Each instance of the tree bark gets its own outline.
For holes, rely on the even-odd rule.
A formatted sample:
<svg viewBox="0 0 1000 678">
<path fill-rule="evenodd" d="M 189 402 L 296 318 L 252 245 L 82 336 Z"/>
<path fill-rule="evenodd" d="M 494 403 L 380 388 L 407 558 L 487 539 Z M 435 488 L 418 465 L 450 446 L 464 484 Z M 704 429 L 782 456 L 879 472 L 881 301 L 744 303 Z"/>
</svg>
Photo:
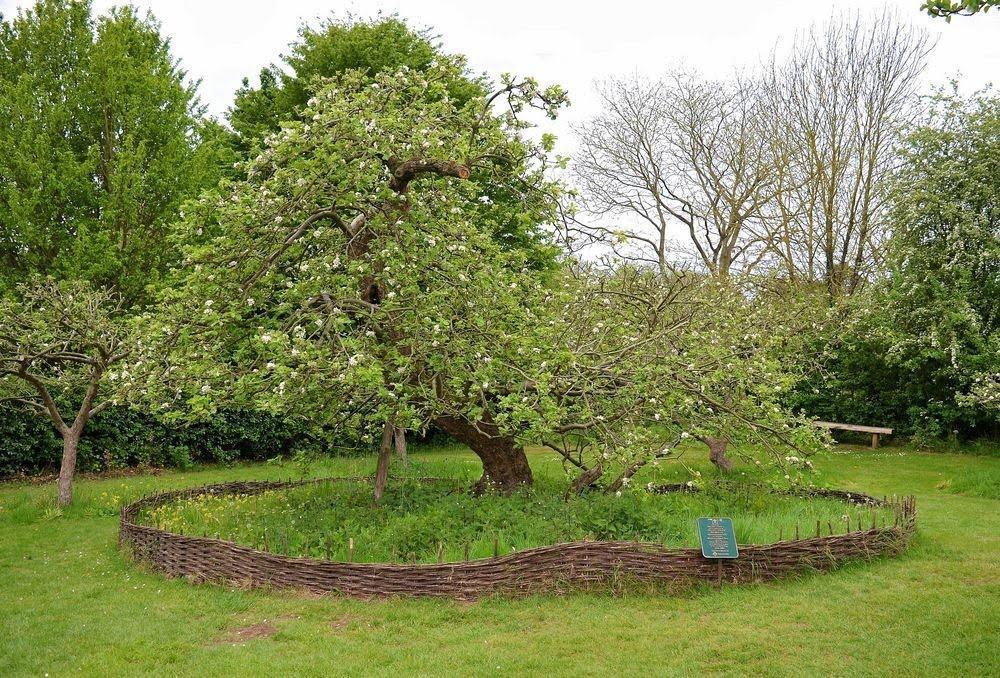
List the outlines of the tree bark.
<svg viewBox="0 0 1000 678">
<path fill-rule="evenodd" d="M 474 424 L 465 419 L 444 415 L 437 417 L 433 422 L 438 426 L 471 449 L 479 456 L 483 466 L 483 475 L 472 489 L 477 492 L 483 492 L 494 489 L 506 495 L 521 486 L 532 485 L 533 477 L 524 449 L 513 437 L 502 434 L 487 413 L 478 423 Z"/>
<path fill-rule="evenodd" d="M 394 429 L 394 444 L 397 454 L 404 465 L 408 465 L 407 445 L 406 444 L 405 429 L 398 427 Z"/>
<path fill-rule="evenodd" d="M 387 481 L 388 467 L 391 455 L 395 428 L 392 423 L 387 421 L 384 425 L 380 448 L 374 485 L 374 501 L 378 502 L 381 498 L 384 492 L 385 486 Z"/>
<path fill-rule="evenodd" d="M 72 484 L 76 466 L 78 447 L 81 432 L 70 428 L 63 433 L 63 453 L 58 481 L 57 498 L 59 507 L 67 507 L 72 501 Z"/>
<path fill-rule="evenodd" d="M 706 437 L 701 439 L 709 448 L 709 455 L 710 461 L 718 467 L 720 471 L 727 472 L 731 471 L 733 467 L 733 461 L 725 455 L 728 445 L 728 441 L 726 438 L 712 437 Z"/>
</svg>

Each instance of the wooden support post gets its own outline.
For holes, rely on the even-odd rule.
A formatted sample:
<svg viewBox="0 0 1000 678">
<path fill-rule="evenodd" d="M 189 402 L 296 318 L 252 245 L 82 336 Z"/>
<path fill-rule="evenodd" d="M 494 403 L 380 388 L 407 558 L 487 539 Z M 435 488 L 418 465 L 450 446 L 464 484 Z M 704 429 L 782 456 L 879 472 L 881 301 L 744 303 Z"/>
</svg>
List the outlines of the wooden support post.
<svg viewBox="0 0 1000 678">
<path fill-rule="evenodd" d="M 495 536 L 493 540 L 493 557 L 495 558 L 499 556 L 499 552 L 498 537 Z"/>
<path fill-rule="evenodd" d="M 354 556 L 355 546 L 353 537 L 349 538 L 348 553 L 348 562 L 354 563 Z"/>
<path fill-rule="evenodd" d="M 470 551 L 470 547 L 468 542 L 466 542 L 464 546 L 464 561 L 468 561 L 469 559 Z"/>
<path fill-rule="evenodd" d="M 876 450 L 879 446 L 879 433 L 871 433 L 871 448 Z"/>
<path fill-rule="evenodd" d="M 439 564 L 443 562 L 443 542 L 439 540 L 437 548 L 437 561 Z"/>
</svg>

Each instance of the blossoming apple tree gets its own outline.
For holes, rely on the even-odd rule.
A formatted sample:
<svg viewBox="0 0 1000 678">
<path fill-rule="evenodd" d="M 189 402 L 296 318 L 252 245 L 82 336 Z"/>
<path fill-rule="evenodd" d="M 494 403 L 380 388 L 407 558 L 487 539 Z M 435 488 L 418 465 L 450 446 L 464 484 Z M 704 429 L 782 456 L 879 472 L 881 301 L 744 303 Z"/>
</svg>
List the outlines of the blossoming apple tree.
<svg viewBox="0 0 1000 678">
<path fill-rule="evenodd" d="M 370 438 L 383 437 L 381 470 L 386 466 L 393 428 L 416 429 L 432 423 L 469 445 L 483 460 L 485 479 L 504 489 L 531 481 L 531 473 L 512 420 L 504 431 L 498 427 L 499 387 L 523 379 L 517 355 L 534 336 L 524 329 L 536 324 L 541 283 L 517 249 L 503 247 L 491 234 L 512 219 L 539 224 L 550 219 L 557 187 L 546 179 L 551 138 L 533 144 L 523 133 L 529 108 L 553 117 L 566 98 L 560 87 L 541 89 L 533 80 L 505 78 L 497 93 L 458 105 L 449 97 L 446 84 L 464 67 L 459 60 L 443 59 L 429 72 L 401 71 L 369 80 L 351 72 L 321 87 L 310 101 L 303 122 L 290 124 L 268 140 L 265 151 L 241 168 L 245 177 L 188 209 L 180 236 L 188 251 L 158 318 L 161 370 L 149 374 L 149 389 L 162 395 L 158 408 L 167 411 L 184 403 L 195 411 L 211 412 L 223 398 L 234 397 Z M 518 431 L 532 422 L 516 421 Z"/>
<path fill-rule="evenodd" d="M 756 372 L 733 354 L 738 313 L 718 336 L 697 340 L 710 301 L 702 284 L 671 283 L 637 270 L 599 271 L 571 264 L 559 271 L 532 271 L 525 254 L 494 236 L 514 219 L 530 225 L 554 223 L 559 186 L 547 178 L 553 139 L 529 140 L 525 113 L 533 108 L 553 118 L 566 99 L 560 87 L 541 89 L 534 80 L 505 77 L 496 93 L 458 104 L 449 98 L 446 84 L 464 64 L 444 58 L 429 72 L 400 71 L 367 80 L 351 72 L 318 88 L 303 119 L 270 138 L 263 153 L 240 168 L 244 177 L 189 207 L 179 234 L 186 256 L 163 300 L 164 311 L 151 319 L 159 341 L 147 364 L 159 366 L 146 380 L 160 410 L 209 413 L 230 397 L 381 443 L 375 496 L 384 486 L 393 441 L 399 430 L 437 426 L 468 446 L 482 459 L 483 475 L 476 487 L 508 491 L 533 480 L 522 445 L 543 440 L 579 472 L 574 485 L 619 491 L 646 462 L 668 457 L 684 435 L 771 429 L 778 438 L 794 443 L 769 407 L 763 389 L 744 387 L 772 367 L 765 358 Z"/>
</svg>

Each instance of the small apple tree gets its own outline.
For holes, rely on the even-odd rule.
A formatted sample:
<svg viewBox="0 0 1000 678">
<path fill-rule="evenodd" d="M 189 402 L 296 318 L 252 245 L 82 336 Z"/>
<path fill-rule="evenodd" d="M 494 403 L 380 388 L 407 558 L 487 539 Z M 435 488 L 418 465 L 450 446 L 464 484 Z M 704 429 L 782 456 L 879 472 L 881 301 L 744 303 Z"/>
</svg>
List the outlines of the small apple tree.
<svg viewBox="0 0 1000 678">
<path fill-rule="evenodd" d="M 58 282 L 51 279 L 38 279 L 18 285 L 12 297 L 0 301 L 0 399 L 21 404 L 50 419 L 63 440 L 63 453 L 58 481 L 58 505 L 70 505 L 79 442 L 88 422 L 113 402 L 112 396 L 103 392 L 109 380 L 118 380 L 121 374 L 113 371 L 120 366 L 123 373 L 129 345 L 121 313 L 121 298 L 113 293 L 96 289 L 81 281 Z"/>
</svg>

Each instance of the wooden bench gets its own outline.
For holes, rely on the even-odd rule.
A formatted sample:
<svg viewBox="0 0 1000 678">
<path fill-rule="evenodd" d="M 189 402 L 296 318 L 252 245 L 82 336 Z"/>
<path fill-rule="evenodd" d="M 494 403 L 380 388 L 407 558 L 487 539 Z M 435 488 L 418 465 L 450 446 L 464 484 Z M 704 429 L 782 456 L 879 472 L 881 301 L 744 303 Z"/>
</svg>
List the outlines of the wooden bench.
<svg viewBox="0 0 1000 678">
<path fill-rule="evenodd" d="M 894 433 L 892 428 L 878 427 L 831 422 L 819 421 L 813 421 L 813 426 L 820 428 L 833 429 L 867 433 L 871 434 L 871 446 L 874 450 L 879 447 L 879 437 L 884 434 L 887 435 Z"/>
</svg>

